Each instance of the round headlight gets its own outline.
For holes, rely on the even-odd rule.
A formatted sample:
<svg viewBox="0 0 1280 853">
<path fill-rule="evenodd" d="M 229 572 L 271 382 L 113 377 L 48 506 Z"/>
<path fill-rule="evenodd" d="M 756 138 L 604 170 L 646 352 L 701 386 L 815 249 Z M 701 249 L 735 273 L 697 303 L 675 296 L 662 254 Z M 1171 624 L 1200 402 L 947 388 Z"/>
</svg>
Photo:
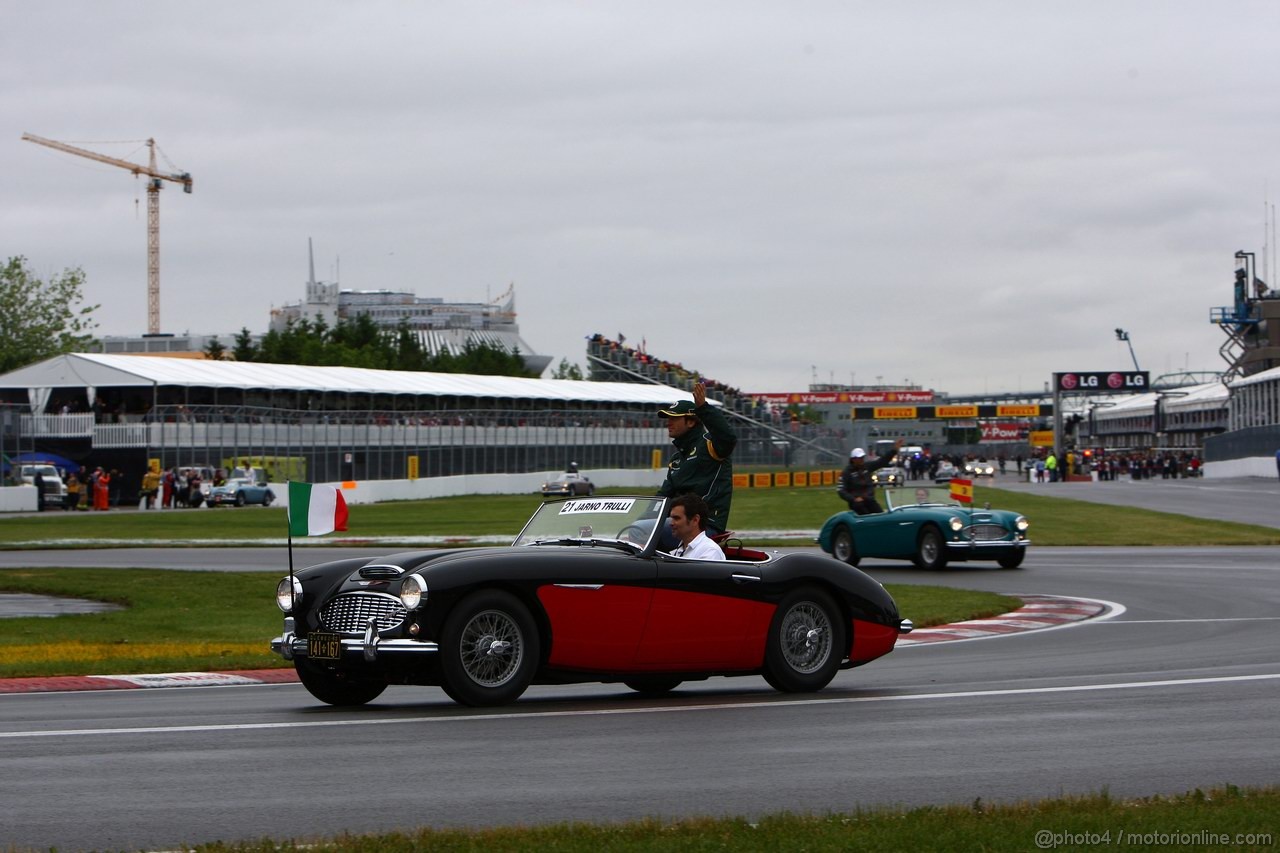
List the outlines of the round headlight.
<svg viewBox="0 0 1280 853">
<path fill-rule="evenodd" d="M 276 603 L 282 612 L 287 613 L 292 611 L 294 601 L 301 598 L 303 594 L 303 589 L 300 581 L 295 577 L 286 576 L 278 583 L 276 591 Z"/>
<path fill-rule="evenodd" d="M 964 523 L 961 518 L 953 516 L 949 520 L 949 524 L 952 530 L 957 533 L 964 529 Z"/>
<path fill-rule="evenodd" d="M 1015 521 L 1015 527 L 1020 531 L 1026 531 L 1029 526 L 1029 520 L 1023 516 L 1019 516 Z"/>
<path fill-rule="evenodd" d="M 405 608 L 410 611 L 417 609 L 427 598 L 427 587 L 424 579 L 419 575 L 414 574 L 407 577 L 403 581 L 400 593 L 400 598 Z"/>
</svg>

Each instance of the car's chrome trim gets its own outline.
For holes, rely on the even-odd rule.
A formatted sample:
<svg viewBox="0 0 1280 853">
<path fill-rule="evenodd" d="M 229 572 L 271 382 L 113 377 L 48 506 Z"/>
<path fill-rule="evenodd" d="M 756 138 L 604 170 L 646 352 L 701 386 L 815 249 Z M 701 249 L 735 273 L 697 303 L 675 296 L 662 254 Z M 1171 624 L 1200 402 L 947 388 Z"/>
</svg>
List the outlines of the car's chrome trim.
<svg viewBox="0 0 1280 853">
<path fill-rule="evenodd" d="M 399 656 L 397 655 L 434 654 L 440 652 L 437 642 L 425 642 L 401 639 L 380 639 L 374 648 L 374 658 L 385 655 Z M 294 636 L 291 631 L 271 641 L 272 650 L 287 660 L 307 657 L 307 639 Z M 363 639 L 352 639 L 344 638 L 340 641 L 344 655 L 365 657 L 365 644 Z"/>
<path fill-rule="evenodd" d="M 960 550 L 977 549 L 995 549 L 1024 548 L 1030 544 L 1029 540 L 953 540 L 946 543 L 949 548 Z"/>
<path fill-rule="evenodd" d="M 603 588 L 605 584 L 599 583 L 592 584 L 590 583 L 581 584 L 573 583 L 556 583 L 552 585 L 561 588 L 574 589 L 595 590 L 599 590 Z"/>
<path fill-rule="evenodd" d="M 737 573 L 733 573 L 730 578 L 736 583 L 761 582 L 761 577 L 760 576 Z"/>
<path fill-rule="evenodd" d="M 363 567 L 358 572 L 361 577 L 367 579 L 394 579 L 403 573 L 405 569 L 399 566 L 384 564 L 371 564 Z"/>
<path fill-rule="evenodd" d="M 899 622 L 898 631 L 901 634 L 906 634 L 912 632 L 914 629 L 914 625 L 911 619 L 903 619 Z"/>
</svg>

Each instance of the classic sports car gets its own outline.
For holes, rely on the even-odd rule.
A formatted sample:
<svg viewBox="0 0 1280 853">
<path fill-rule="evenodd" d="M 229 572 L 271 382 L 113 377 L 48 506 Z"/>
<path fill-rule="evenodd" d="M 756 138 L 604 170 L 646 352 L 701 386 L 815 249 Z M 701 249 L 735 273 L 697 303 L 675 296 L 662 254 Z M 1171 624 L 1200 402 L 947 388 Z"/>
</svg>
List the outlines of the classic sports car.
<svg viewBox="0 0 1280 853">
<path fill-rule="evenodd" d="M 243 506 L 247 504 L 260 504 L 268 507 L 276 498 L 266 482 L 256 482 L 247 478 L 232 478 L 222 485 L 213 487 L 210 491 L 207 500 L 210 506 L 230 504 L 237 506 Z"/>
<path fill-rule="evenodd" d="M 891 652 L 899 636 L 912 628 L 882 585 L 853 568 L 804 552 L 776 555 L 737 546 L 725 547 L 725 562 L 679 558 L 657 551 L 659 521 L 667 515 L 667 498 L 648 495 L 552 501 L 542 504 L 510 547 L 406 552 L 382 557 L 338 560 L 306 568 L 280 580 L 276 602 L 286 615 L 282 635 L 272 640 L 272 650 L 293 662 L 303 684 L 318 700 L 335 705 L 359 705 L 373 700 L 390 684 L 439 685 L 454 701 L 476 707 L 514 702 L 531 683 L 620 682 L 644 694 L 664 694 L 681 683 L 721 675 L 759 675 L 783 692 L 813 692 L 826 686 L 838 670 L 864 664 Z"/>
<path fill-rule="evenodd" d="M 943 460 L 938 463 L 933 478 L 935 482 L 948 482 L 952 479 L 958 476 L 958 471 L 954 464 L 947 460 Z"/>
<path fill-rule="evenodd" d="M 1013 569 L 1020 566 L 1030 543 L 1027 538 L 1028 520 L 1015 512 L 963 506 L 951 500 L 949 487 L 922 486 L 884 490 L 886 512 L 859 516 L 850 511 L 839 512 L 826 521 L 818 537 L 820 548 L 844 562 L 856 567 L 863 558 L 911 559 L 920 568 L 940 570 L 950 561 L 995 560 L 1002 568 Z"/>
<path fill-rule="evenodd" d="M 586 476 L 577 473 L 567 472 L 543 483 L 541 489 L 541 493 L 544 497 L 561 496 L 577 496 L 581 495 L 590 496 L 594 494 L 594 485 Z"/>
<path fill-rule="evenodd" d="M 987 476 L 994 477 L 996 469 L 995 463 L 983 459 L 977 460 L 969 460 L 964 463 L 964 468 L 967 475 L 974 476 Z"/>
<path fill-rule="evenodd" d="M 903 468 L 895 466 L 887 466 L 872 472 L 872 479 L 875 484 L 881 486 L 901 486 L 907 481 L 906 473 Z"/>
</svg>

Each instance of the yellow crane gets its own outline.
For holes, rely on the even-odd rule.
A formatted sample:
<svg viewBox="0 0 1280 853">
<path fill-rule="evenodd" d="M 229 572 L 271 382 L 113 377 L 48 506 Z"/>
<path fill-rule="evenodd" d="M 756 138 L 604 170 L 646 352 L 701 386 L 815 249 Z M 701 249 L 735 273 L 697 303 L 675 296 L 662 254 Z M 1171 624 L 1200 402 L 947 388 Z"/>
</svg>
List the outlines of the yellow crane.
<svg viewBox="0 0 1280 853">
<path fill-rule="evenodd" d="M 149 165 L 145 166 L 24 132 L 22 139 L 41 145 L 128 170 L 136 176 L 147 175 L 148 211 L 148 282 L 147 295 L 148 315 L 147 334 L 158 334 L 160 330 L 159 315 L 159 193 L 163 180 L 182 184 L 185 193 L 191 193 L 193 180 L 190 173 L 168 173 L 157 169 L 155 139 L 146 139 L 149 150 Z"/>
</svg>

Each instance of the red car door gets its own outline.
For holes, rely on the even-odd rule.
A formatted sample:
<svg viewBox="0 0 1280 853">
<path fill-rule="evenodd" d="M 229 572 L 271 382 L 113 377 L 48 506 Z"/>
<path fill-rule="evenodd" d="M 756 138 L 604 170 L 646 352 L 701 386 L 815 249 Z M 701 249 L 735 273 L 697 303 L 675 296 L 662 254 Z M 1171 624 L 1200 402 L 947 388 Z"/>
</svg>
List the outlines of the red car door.
<svg viewBox="0 0 1280 853">
<path fill-rule="evenodd" d="M 687 560 L 660 554 L 657 559 L 657 582 L 637 657 L 637 668 L 647 671 L 745 670 L 759 667 L 763 660 L 765 636 L 775 607 L 751 598 L 752 588 L 760 583 L 759 566 L 740 562 Z"/>
</svg>

